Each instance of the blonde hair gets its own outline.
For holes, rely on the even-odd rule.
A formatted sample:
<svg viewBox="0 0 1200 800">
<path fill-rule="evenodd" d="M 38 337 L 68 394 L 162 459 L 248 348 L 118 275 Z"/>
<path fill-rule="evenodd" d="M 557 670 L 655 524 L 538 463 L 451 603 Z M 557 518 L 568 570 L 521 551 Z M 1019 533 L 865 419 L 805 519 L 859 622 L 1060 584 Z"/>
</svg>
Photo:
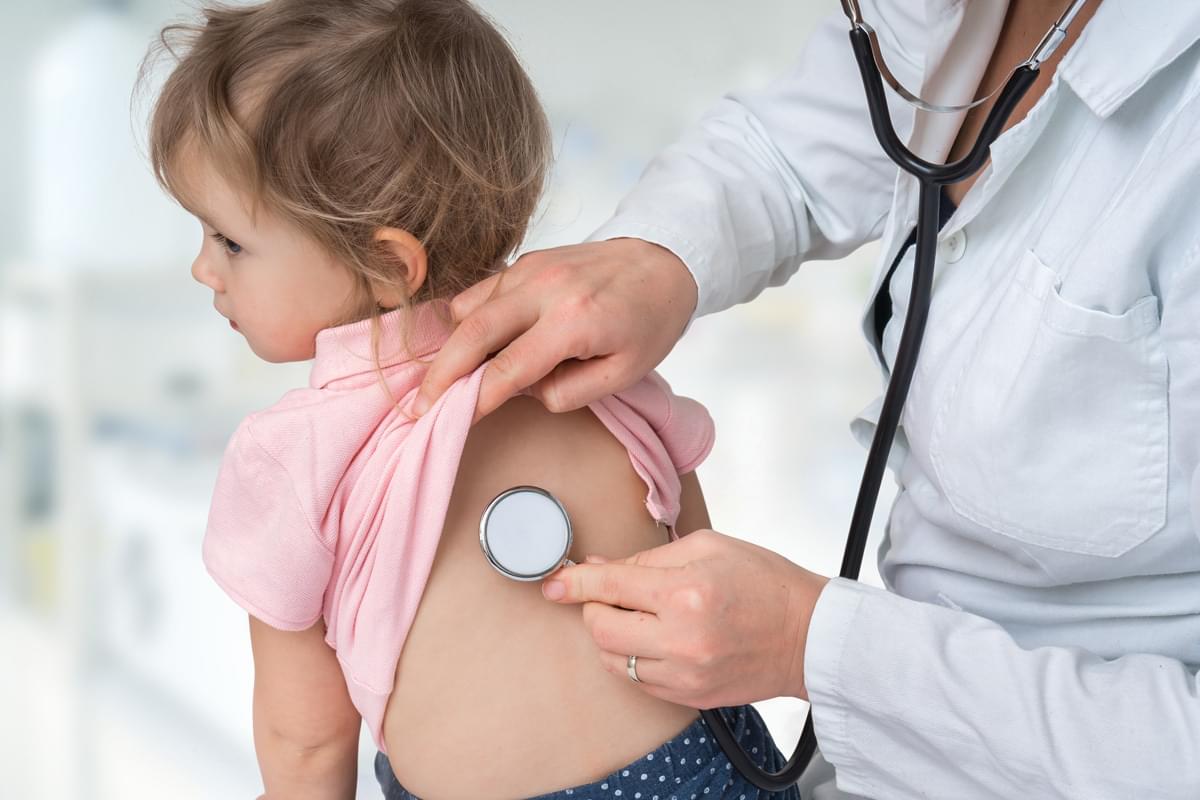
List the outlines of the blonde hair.
<svg viewBox="0 0 1200 800">
<path fill-rule="evenodd" d="M 373 318 L 373 342 L 378 343 L 380 312 L 371 294 L 372 283 L 394 286 L 409 306 L 423 300 L 450 297 L 497 270 L 522 241 L 543 187 L 550 153 L 548 125 L 532 85 L 511 48 L 490 21 L 466 0 L 274 0 L 254 6 L 205 6 L 200 22 L 167 26 L 143 68 L 164 51 L 179 59 L 153 106 L 149 139 L 150 158 L 157 178 L 167 192 L 183 200 L 180 154 L 197 145 L 229 182 L 306 233 L 352 271 L 358 291 L 350 321 Z M 422 242 L 428 257 L 427 278 L 415 295 L 408 294 L 404 267 L 373 238 L 381 226 L 405 229 Z"/>
</svg>

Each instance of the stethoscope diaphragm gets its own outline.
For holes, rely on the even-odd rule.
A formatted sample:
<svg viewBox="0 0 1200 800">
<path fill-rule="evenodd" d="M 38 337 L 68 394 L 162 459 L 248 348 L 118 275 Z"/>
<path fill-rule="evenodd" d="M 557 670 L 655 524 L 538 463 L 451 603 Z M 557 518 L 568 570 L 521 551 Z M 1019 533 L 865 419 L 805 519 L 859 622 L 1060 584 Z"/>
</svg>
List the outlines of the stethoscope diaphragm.
<svg viewBox="0 0 1200 800">
<path fill-rule="evenodd" d="M 483 513 L 480 522 L 480 545 L 489 562 L 502 575 L 520 581 L 539 581 L 570 561 L 567 557 L 573 538 L 571 523 L 565 508 L 550 492 L 535 486 L 516 486 L 501 493 L 491 501 Z"/>
</svg>

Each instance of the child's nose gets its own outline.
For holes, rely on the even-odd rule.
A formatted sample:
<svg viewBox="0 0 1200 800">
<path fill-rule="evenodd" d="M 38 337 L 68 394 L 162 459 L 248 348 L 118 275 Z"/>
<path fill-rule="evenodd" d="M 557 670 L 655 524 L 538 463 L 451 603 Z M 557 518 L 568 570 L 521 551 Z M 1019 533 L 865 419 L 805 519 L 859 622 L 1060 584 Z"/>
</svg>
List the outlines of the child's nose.
<svg viewBox="0 0 1200 800">
<path fill-rule="evenodd" d="M 202 254 L 197 256 L 192 265 L 191 270 L 192 277 L 198 282 L 219 293 L 224 291 L 223 281 L 208 259 Z"/>
</svg>

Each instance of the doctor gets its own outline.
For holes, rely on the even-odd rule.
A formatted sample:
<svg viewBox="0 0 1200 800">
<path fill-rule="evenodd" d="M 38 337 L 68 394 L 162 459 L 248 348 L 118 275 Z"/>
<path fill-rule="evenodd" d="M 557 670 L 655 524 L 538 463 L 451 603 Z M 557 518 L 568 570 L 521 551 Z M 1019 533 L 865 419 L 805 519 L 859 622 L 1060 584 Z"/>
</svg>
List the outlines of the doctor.
<svg viewBox="0 0 1200 800">
<path fill-rule="evenodd" d="M 900 488 L 878 558 L 887 591 L 817 574 L 739 539 L 704 530 L 618 563 L 578 565 L 558 571 L 542 588 L 551 600 L 580 604 L 609 670 L 623 677 L 631 654 L 644 692 L 698 708 L 790 695 L 810 699 L 821 752 L 801 784 L 818 798 L 1200 798 L 1200 154 L 1200 4 L 1191 0 L 1093 0 L 999 137 L 982 174 L 947 190 L 928 330 L 891 462 Z M 485 373 L 477 414 L 483 416 L 528 385 L 550 410 L 567 411 L 631 384 L 662 360 L 693 319 L 751 299 L 768 286 L 783 284 L 805 260 L 838 258 L 869 240 L 882 239 L 882 255 L 862 328 L 885 377 L 894 359 L 911 279 L 915 184 L 883 155 L 871 129 L 841 13 L 812 36 L 795 70 L 759 94 L 727 97 L 654 162 L 590 243 L 527 254 L 507 270 L 455 299 L 459 326 L 430 369 L 420 395 L 427 406 L 453 381 L 498 352 Z M 950 104 L 995 85 L 1032 50 L 1068 0 L 863 0 L 863 16 L 879 33 L 893 73 L 928 100 Z M 973 141 L 988 107 L 950 118 L 918 113 L 896 99 L 891 114 L 912 148 L 933 161 L 958 158 Z M 865 442 L 875 421 L 876 403 L 851 426 Z"/>
</svg>

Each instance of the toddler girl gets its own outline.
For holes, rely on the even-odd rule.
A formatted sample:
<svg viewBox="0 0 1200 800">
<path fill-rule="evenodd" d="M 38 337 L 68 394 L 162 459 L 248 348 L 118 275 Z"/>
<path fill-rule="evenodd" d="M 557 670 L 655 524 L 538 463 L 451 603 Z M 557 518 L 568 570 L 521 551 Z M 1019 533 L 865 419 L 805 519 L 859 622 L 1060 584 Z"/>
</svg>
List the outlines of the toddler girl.
<svg viewBox="0 0 1200 800">
<path fill-rule="evenodd" d="M 502 267 L 522 239 L 542 187 L 549 152 L 546 121 L 530 83 L 503 37 L 464 0 L 277 0 L 260 5 L 208 8 L 201 24 L 168 28 L 162 40 L 180 58 L 155 105 L 151 129 L 151 159 L 162 185 L 201 221 L 205 236 L 191 273 L 213 292 L 215 308 L 265 361 L 313 360 L 309 384 L 243 421 L 230 441 L 220 470 L 203 547 L 204 564 L 221 587 L 249 613 L 255 669 L 254 740 L 268 798 L 353 798 L 359 730 L 364 720 L 379 750 L 375 771 L 388 798 L 628 797 L 632 799 L 759 796 L 731 770 L 694 709 L 663 702 L 604 666 L 576 608 L 548 603 L 534 584 L 506 580 L 491 569 L 478 544 L 479 517 L 491 498 L 516 484 L 540 485 L 561 499 L 574 521 L 576 562 L 589 552 L 616 558 L 666 542 L 669 525 L 686 532 L 709 524 L 693 471 L 712 447 L 712 422 L 699 403 L 674 395 L 658 375 L 576 412 L 550 415 L 535 399 L 520 395 L 472 427 L 482 368 L 458 382 L 419 420 L 408 413 L 428 363 L 451 331 L 448 298 Z M 730 710 L 747 747 L 778 769 L 780 757 L 752 708 Z"/>
</svg>

